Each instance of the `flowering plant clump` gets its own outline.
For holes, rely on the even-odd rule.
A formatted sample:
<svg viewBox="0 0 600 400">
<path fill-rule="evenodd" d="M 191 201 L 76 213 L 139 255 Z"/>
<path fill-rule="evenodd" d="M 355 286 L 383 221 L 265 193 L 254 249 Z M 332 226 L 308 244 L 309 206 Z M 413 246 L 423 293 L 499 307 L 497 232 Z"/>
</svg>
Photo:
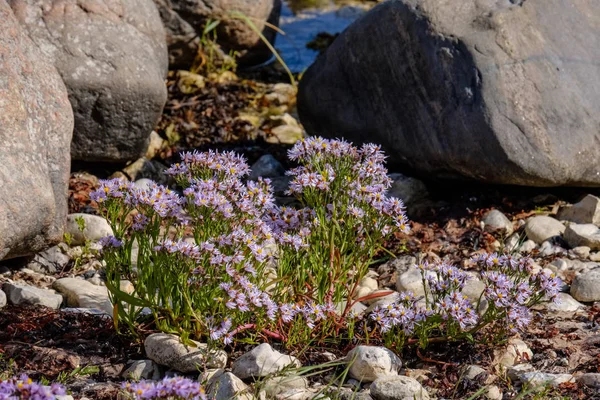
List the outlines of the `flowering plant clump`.
<svg viewBox="0 0 600 400">
<path fill-rule="evenodd" d="M 401 293 L 399 301 L 383 307 L 377 307 L 371 317 L 376 322 L 387 341 L 403 344 L 406 340 L 412 338 L 424 344 L 434 335 L 444 340 L 451 339 L 471 338 L 474 333 L 489 325 L 494 325 L 503 333 L 520 331 L 531 322 L 530 308 L 543 300 L 556 301 L 561 283 L 560 279 L 545 271 L 532 274 L 533 264 L 530 258 L 516 259 L 508 255 L 485 254 L 475 257 L 472 261 L 478 264 L 482 271 L 480 275 L 484 286 L 477 296 L 469 298 L 463 291 L 468 280 L 474 279 L 465 272 L 443 262 L 432 265 L 425 262 L 414 267 L 421 271 L 425 293 L 420 300 L 411 293 Z"/>
<path fill-rule="evenodd" d="M 19 377 L 13 377 L 6 380 L 0 380 L 0 400 L 18 400 L 22 399 L 41 400 L 54 400 L 60 395 L 65 395 L 66 391 L 64 387 L 58 384 L 54 384 L 47 386 L 34 381 L 24 374 Z"/>
<path fill-rule="evenodd" d="M 280 233 L 281 247 L 294 246 L 293 251 L 284 251 L 282 255 L 282 277 L 295 296 L 302 296 L 308 284 L 318 301 L 340 303 L 353 296 L 358 280 L 363 278 L 376 252 L 380 250 L 384 240 L 395 232 L 408 232 L 408 221 L 404 212 L 404 205 L 400 199 L 385 196 L 391 182 L 384 165 L 384 156 L 377 145 L 367 144 L 358 149 L 344 141 L 317 138 L 299 142 L 289 153 L 289 158 L 301 165 L 287 173 L 293 178 L 288 193 L 298 198 L 306 208 L 300 211 L 281 209 L 276 210 L 272 223 L 276 232 Z M 290 240 L 295 233 L 302 239 L 306 246 L 297 245 L 301 240 Z"/>
<path fill-rule="evenodd" d="M 117 319 L 133 328 L 149 311 L 160 330 L 180 334 L 185 341 L 188 337 L 219 339 L 230 342 L 236 334 L 249 329 L 283 340 L 295 325 L 303 332 L 334 323 L 339 327 L 347 311 L 338 317 L 336 303 L 348 310 L 347 302 L 384 239 L 394 232 L 408 230 L 401 200 L 385 197 L 385 190 L 391 185 L 383 164 L 384 157 L 375 145 L 366 145 L 358 149 L 343 141 L 316 138 L 299 142 L 290 152 L 290 158 L 301 165 L 288 173 L 293 176 L 289 191 L 305 205 L 303 209 L 275 206 L 270 180 L 243 181 L 250 169 L 243 158 L 231 152 L 183 153 L 181 161 L 167 171 L 182 189 L 181 194 L 157 184 L 143 190 L 118 179 L 103 181 L 92 197 L 100 206 L 112 226 L 115 236 L 102 239 L 103 256 L 107 264 L 107 286 L 114 304 Z M 120 282 L 128 279 L 135 288 L 133 293 L 122 292 Z M 132 264 L 134 254 L 138 262 Z"/>
<path fill-rule="evenodd" d="M 299 200 L 302 208 L 280 207 L 275 204 L 270 180 L 246 181 L 249 168 L 244 159 L 231 152 L 183 153 L 181 162 L 172 166 L 167 172 L 177 183 L 180 193 L 156 184 L 144 189 L 120 180 L 103 181 L 92 197 L 101 205 L 116 235 L 102 240 L 108 288 L 115 307 L 116 321 L 126 323 L 132 330 L 150 313 L 158 329 L 180 335 L 185 342 L 190 337 L 230 343 L 240 332 L 255 333 L 292 343 L 337 336 L 341 330 L 353 336 L 353 325 L 358 319 L 350 312 L 358 287 L 375 255 L 389 236 L 398 232 L 408 232 L 408 223 L 401 200 L 385 195 L 390 183 L 381 149 L 370 144 L 357 148 L 343 141 L 314 138 L 298 142 L 289 152 L 290 159 L 300 165 L 290 171 L 289 193 Z M 473 259 L 482 268 L 477 296 L 465 288 L 473 277 L 446 263 L 420 264 L 424 293 L 419 297 L 412 293 L 401 293 L 397 303 L 375 309 L 369 319 L 389 343 L 404 344 L 407 340 L 425 343 L 433 337 L 451 339 L 469 338 L 484 327 L 492 325 L 506 333 L 523 328 L 531 321 L 530 307 L 545 299 L 555 299 L 561 281 L 544 272 L 532 274 L 532 260 L 486 254 Z M 130 294 L 119 289 L 124 278 L 133 283 L 134 291 Z"/>
<path fill-rule="evenodd" d="M 122 384 L 122 388 L 135 399 L 162 399 L 185 400 L 208 400 L 204 387 L 199 382 L 181 377 L 166 377 L 159 382 L 143 380 L 135 383 L 126 382 Z"/>
</svg>

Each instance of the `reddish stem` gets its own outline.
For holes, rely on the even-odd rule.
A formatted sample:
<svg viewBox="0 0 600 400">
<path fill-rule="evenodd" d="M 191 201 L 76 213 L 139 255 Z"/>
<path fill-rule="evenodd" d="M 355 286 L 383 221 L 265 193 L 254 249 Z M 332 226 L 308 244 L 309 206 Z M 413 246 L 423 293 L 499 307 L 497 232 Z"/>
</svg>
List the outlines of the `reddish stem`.
<svg viewBox="0 0 600 400">
<path fill-rule="evenodd" d="M 261 329 L 261 333 L 267 336 L 277 340 L 285 341 L 285 338 L 282 334 L 275 332 L 270 331 L 266 329 Z M 233 331 L 232 332 L 232 336 L 234 336 L 239 333 L 243 331 L 256 328 L 256 324 L 246 324 L 240 326 Z"/>
</svg>

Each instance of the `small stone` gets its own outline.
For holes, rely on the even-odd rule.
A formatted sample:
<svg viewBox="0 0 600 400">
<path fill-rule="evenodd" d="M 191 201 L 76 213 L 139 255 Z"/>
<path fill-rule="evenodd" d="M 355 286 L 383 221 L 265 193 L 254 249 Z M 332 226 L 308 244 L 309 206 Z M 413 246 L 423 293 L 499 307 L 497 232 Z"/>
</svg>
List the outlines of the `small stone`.
<svg viewBox="0 0 600 400">
<path fill-rule="evenodd" d="M 253 377 L 262 377 L 271 375 L 291 365 L 299 368 L 301 365 L 300 361 L 295 357 L 283 354 L 275 350 L 267 343 L 263 343 L 243 355 L 234 362 L 232 366 L 232 372 L 241 379 L 245 379 Z"/>
<path fill-rule="evenodd" d="M 566 228 L 560 221 L 548 216 L 535 216 L 528 220 L 525 226 L 525 231 L 528 238 L 538 244 L 540 244 L 547 240 L 556 236 L 560 236 L 564 233 Z"/>
<path fill-rule="evenodd" d="M 492 233 L 499 233 L 503 235 L 508 236 L 512 234 L 514 230 L 512 222 L 501 212 L 497 210 L 492 210 L 486 214 L 483 219 L 484 227 L 484 231 Z"/>
<path fill-rule="evenodd" d="M 393 259 L 383 264 L 378 267 L 378 271 L 379 275 L 391 274 L 395 272 L 401 274 L 409 270 L 409 269 L 413 269 L 417 262 L 417 258 L 413 256 L 405 255 Z"/>
<path fill-rule="evenodd" d="M 102 217 L 90 214 L 76 213 L 67 215 L 67 222 L 65 230 L 67 233 L 71 235 L 72 240 L 71 245 L 81 245 L 85 243 L 85 240 L 97 241 L 103 237 L 113 235 L 112 229 L 106 220 Z M 83 219 L 85 226 L 83 233 L 80 230 L 77 221 L 79 218 Z"/>
<path fill-rule="evenodd" d="M 600 252 L 594 252 L 589 255 L 589 259 L 592 261 L 596 262 L 600 262 Z"/>
<path fill-rule="evenodd" d="M 372 383 L 370 387 L 370 394 L 374 400 L 427 400 L 430 398 L 428 393 L 418 381 L 413 378 L 405 376 L 387 376 L 379 378 Z"/>
<path fill-rule="evenodd" d="M 465 368 L 463 377 L 473 380 L 477 378 L 479 376 L 483 374 L 487 374 L 487 372 L 482 368 L 476 365 L 469 365 Z"/>
<path fill-rule="evenodd" d="M 285 174 L 285 170 L 281 163 L 270 154 L 265 154 L 258 159 L 258 161 L 253 164 L 251 168 L 251 172 L 249 176 L 249 180 L 258 180 L 259 177 L 268 178 L 283 176 Z"/>
<path fill-rule="evenodd" d="M 552 243 L 552 241 L 548 240 L 549 241 L 545 241 L 540 245 L 539 252 L 540 256 L 545 257 L 546 257 L 557 254 L 564 254 L 566 253 L 565 249 Z"/>
<path fill-rule="evenodd" d="M 227 361 L 227 354 L 222 350 L 209 350 L 208 344 L 191 341 L 197 346 L 195 347 L 184 345 L 177 336 L 163 333 L 156 333 L 148 336 L 144 343 L 144 348 L 147 356 L 156 363 L 173 369 L 183 373 L 189 373 L 196 372 L 203 367 L 214 368 L 225 368 Z"/>
<path fill-rule="evenodd" d="M 381 377 L 393 376 L 397 376 L 402 364 L 402 362 L 398 356 L 389 349 L 382 347 L 360 345 L 356 347 L 347 354 L 346 359 L 351 365 L 349 371 L 349 376 L 362 382 L 372 382 Z"/>
<path fill-rule="evenodd" d="M 523 362 L 528 361 L 533 357 L 533 353 L 526 343 L 519 339 L 514 338 L 509 340 L 507 347 L 503 351 L 499 351 L 495 352 L 496 357 L 496 364 L 499 364 L 505 367 L 510 367 Z"/>
<path fill-rule="evenodd" d="M 502 400 L 503 396 L 501 391 L 499 387 L 495 385 L 490 385 L 487 389 L 486 393 L 485 395 L 488 400 Z"/>
<path fill-rule="evenodd" d="M 600 373 L 586 373 L 582 375 L 576 380 L 581 384 L 590 387 L 600 389 Z"/>
<path fill-rule="evenodd" d="M 134 182 L 134 186 L 138 189 L 148 191 L 156 184 L 153 180 L 146 178 L 142 178 L 140 179 L 139 179 Z"/>
<path fill-rule="evenodd" d="M 108 291 L 105 286 L 98 286 L 79 278 L 61 278 L 54 282 L 53 287 L 55 290 L 63 294 L 66 298 L 67 305 L 71 307 L 76 307 L 98 309 L 109 315 L 113 315 L 113 306 L 109 298 Z"/>
<path fill-rule="evenodd" d="M 5 293 L 9 303 L 15 305 L 40 305 L 55 309 L 59 309 L 63 301 L 63 297 L 53 291 L 23 284 L 8 282 L 3 285 L 2 289 Z"/>
<path fill-rule="evenodd" d="M 585 246 L 578 246 L 580 247 L 576 247 L 571 250 L 572 254 L 581 259 L 585 259 L 589 258 L 591 249 L 589 247 Z"/>
<path fill-rule="evenodd" d="M 600 198 L 589 194 L 579 202 L 571 206 L 561 208 L 557 215 L 558 219 L 573 222 L 579 224 L 593 224 L 600 227 Z"/>
<path fill-rule="evenodd" d="M 508 237 L 504 242 L 504 247 L 506 251 L 510 253 L 515 252 L 520 252 L 521 238 L 521 237 L 518 233 L 514 233 Z"/>
<path fill-rule="evenodd" d="M 271 135 L 267 136 L 265 140 L 267 143 L 278 144 L 294 144 L 304 136 L 304 131 L 301 127 L 297 126 L 289 125 L 281 125 L 271 129 Z"/>
<path fill-rule="evenodd" d="M 151 360 L 135 360 L 122 374 L 123 378 L 129 380 L 133 380 L 138 381 L 143 379 L 148 380 L 159 380 L 161 377 L 160 371 L 158 365 Z"/>
<path fill-rule="evenodd" d="M 430 376 L 432 373 L 432 371 L 425 369 L 407 369 L 406 371 L 405 369 L 406 376 L 416 379 L 418 382 L 422 384 L 428 380 L 431 379 Z"/>
<path fill-rule="evenodd" d="M 296 99 L 296 88 L 292 85 L 284 83 L 278 83 L 273 85 L 270 92 L 265 95 L 265 99 L 269 102 L 278 105 L 286 105 L 290 104 L 295 103 Z"/>
<path fill-rule="evenodd" d="M 54 246 L 40 253 L 36 254 L 34 258 L 27 266 L 30 269 L 36 272 L 44 274 L 53 274 L 57 272 L 57 270 L 62 270 L 70 261 L 70 257 L 62 252 L 59 246 Z"/>
<path fill-rule="evenodd" d="M 315 393 L 309 389 L 290 389 L 274 396 L 274 400 L 310 400 L 315 398 Z M 320 400 L 325 400 L 324 398 Z"/>
<path fill-rule="evenodd" d="M 572 297 L 577 300 L 583 302 L 589 302 L 600 301 L 600 268 L 597 268 L 579 275 L 572 281 L 570 293 Z"/>
<path fill-rule="evenodd" d="M 342 400 L 371 400 L 373 399 L 370 394 L 368 389 L 361 391 L 357 391 L 354 389 L 347 388 L 341 387 L 343 388 L 336 388 L 334 393 L 340 397 L 333 397 Z"/>
<path fill-rule="evenodd" d="M 583 246 L 589 247 L 592 250 L 600 250 L 600 229 L 596 225 L 590 224 L 569 224 L 564 233 L 564 238 L 568 245 L 572 248 Z"/>
<path fill-rule="evenodd" d="M 424 183 L 418 179 L 398 173 L 391 173 L 389 176 L 392 181 L 392 185 L 388 190 L 388 195 L 394 197 L 401 199 L 410 212 L 414 208 L 425 202 L 429 199 L 429 193 Z"/>
<path fill-rule="evenodd" d="M 166 145 L 166 141 L 155 131 L 152 131 L 150 135 L 149 145 L 145 155 L 146 158 L 150 160 L 154 158 L 157 154 L 158 155 L 163 146 Z"/>
<path fill-rule="evenodd" d="M 524 364 L 518 364 L 507 368 L 507 375 L 510 380 L 514 381 L 518 381 L 520 375 L 526 372 L 533 372 L 534 368 L 531 364 L 527 363 L 522 363 Z"/>
<path fill-rule="evenodd" d="M 0 308 L 6 306 L 7 302 L 7 298 L 5 293 L 3 292 L 5 291 L 0 290 Z"/>
<path fill-rule="evenodd" d="M 537 245 L 533 240 L 527 240 L 520 246 L 519 251 L 522 253 L 529 253 L 536 249 Z"/>
<path fill-rule="evenodd" d="M 292 389 L 309 389 L 309 384 L 307 378 L 297 375 L 290 375 L 286 376 L 280 376 L 274 377 L 267 379 L 264 383 L 264 389 L 268 397 L 274 397 Z"/>
<path fill-rule="evenodd" d="M 580 309 L 586 307 L 576 300 L 570 295 L 566 293 L 558 293 L 557 297 L 558 301 L 556 302 L 550 302 L 546 303 L 546 307 L 548 311 L 561 312 L 574 312 Z"/>
<path fill-rule="evenodd" d="M 570 374 L 556 374 L 540 372 L 526 372 L 519 375 L 519 380 L 524 383 L 526 383 L 532 387 L 540 387 L 541 391 L 545 385 L 549 384 L 557 388 L 560 384 L 570 382 L 575 382 L 574 377 Z"/>
<path fill-rule="evenodd" d="M 367 288 L 371 290 L 372 291 L 374 291 L 378 289 L 378 280 L 370 277 L 365 277 L 359 282 L 359 286 Z"/>
<path fill-rule="evenodd" d="M 250 387 L 243 382 L 236 376 L 230 372 L 225 372 L 221 370 L 221 372 L 213 374 L 211 378 L 208 380 L 207 387 L 207 393 L 209 397 L 214 400 L 228 400 L 232 399 L 247 400 L 253 400 L 254 396 L 252 395 Z"/>
<path fill-rule="evenodd" d="M 423 279 L 420 271 L 416 268 L 412 268 L 397 276 L 396 285 L 396 290 L 399 292 L 413 292 L 417 298 L 425 295 L 425 289 L 423 285 Z"/>
</svg>

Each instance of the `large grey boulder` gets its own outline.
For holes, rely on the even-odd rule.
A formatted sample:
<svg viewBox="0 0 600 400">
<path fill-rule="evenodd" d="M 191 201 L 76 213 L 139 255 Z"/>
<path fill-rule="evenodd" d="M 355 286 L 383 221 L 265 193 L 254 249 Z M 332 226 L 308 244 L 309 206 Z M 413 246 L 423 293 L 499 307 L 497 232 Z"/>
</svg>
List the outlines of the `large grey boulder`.
<svg viewBox="0 0 600 400">
<path fill-rule="evenodd" d="M 71 150 L 74 159 L 88 161 L 125 161 L 137 159 L 145 153 L 151 133 L 160 116 L 167 97 L 166 87 L 164 83 L 168 65 L 165 32 L 155 5 L 151 0 L 8 0 L 15 14 L 28 31 L 29 35 L 40 48 L 54 63 L 66 84 L 75 115 L 75 129 Z"/>
<path fill-rule="evenodd" d="M 462 177 L 496 183 L 541 186 L 570 185 L 600 186 L 600 147 L 595 145 L 600 124 L 600 49 L 600 29 L 596 19 L 600 12 L 600 3 L 596 0 L 489 0 L 467 1 L 425 0 L 391 0 L 378 5 L 347 28 L 307 71 L 300 82 L 298 108 L 301 121 L 309 134 L 342 137 L 359 142 L 373 141 L 382 144 L 389 155 L 389 162 L 406 165 L 421 173 L 441 177 Z"/>
<path fill-rule="evenodd" d="M 52 64 L 39 50 L 20 26 L 9 6 L 4 0 L 0 0 L 0 242 L 0 259 L 11 258 L 33 254 L 61 240 L 67 213 L 67 192 L 70 164 L 69 148 L 73 129 L 73 116 L 65 87 L 58 73 Z"/>
<path fill-rule="evenodd" d="M 262 34 L 271 42 L 275 40 L 276 31 L 267 25 L 278 25 L 281 8 L 281 0 L 154 0 L 159 9 L 161 17 L 166 28 L 169 51 L 169 61 L 172 66 L 182 68 L 189 67 L 193 62 L 197 54 L 200 40 L 207 21 L 212 20 L 220 20 L 216 33 L 219 44 L 227 50 L 234 50 L 239 52 L 241 57 L 240 62 L 250 64 L 264 61 L 272 56 L 269 50 L 256 32 L 241 18 L 235 17 L 235 12 L 247 17 Z"/>
</svg>

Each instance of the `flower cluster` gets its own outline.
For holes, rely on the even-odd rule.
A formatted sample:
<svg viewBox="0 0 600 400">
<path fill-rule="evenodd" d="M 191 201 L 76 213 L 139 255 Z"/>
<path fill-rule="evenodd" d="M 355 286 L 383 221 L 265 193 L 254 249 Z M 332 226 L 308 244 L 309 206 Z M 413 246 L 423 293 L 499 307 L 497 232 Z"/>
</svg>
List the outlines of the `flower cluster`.
<svg viewBox="0 0 600 400">
<path fill-rule="evenodd" d="M 417 300 L 412 292 L 401 292 L 398 301 L 384 306 L 377 306 L 369 317 L 377 323 L 383 333 L 389 332 L 392 328 L 399 327 L 404 334 L 408 336 L 413 334 L 417 324 L 426 320 L 426 318 L 432 314 L 431 310 L 417 303 Z"/>
<path fill-rule="evenodd" d="M 153 183 L 145 190 L 119 180 L 102 181 L 99 189 L 92 196 L 104 209 L 116 235 L 101 240 L 107 265 L 107 286 L 111 291 L 113 301 L 126 301 L 138 297 L 132 312 L 120 312 L 119 316 L 134 330 L 136 313 L 143 308 L 151 310 L 160 329 L 187 331 L 192 337 L 218 339 L 228 344 L 241 327 L 253 325 L 259 329 L 281 329 L 287 324 L 312 329 L 319 325 L 341 326 L 339 321 L 335 324 L 319 324 L 330 318 L 338 318 L 334 306 L 349 298 L 355 282 L 362 279 L 372 258 L 387 236 L 395 232 L 409 230 L 402 201 L 385 195 L 391 183 L 383 164 L 385 158 L 377 145 L 364 145 L 359 149 L 344 141 L 315 138 L 299 142 L 289 153 L 291 159 L 302 164 L 288 173 L 294 177 L 289 189 L 305 206 L 300 209 L 276 206 L 270 180 L 243 181 L 250 170 L 242 157 L 230 152 L 183 153 L 179 164 L 173 165 L 167 172 L 181 188 L 181 193 Z M 134 294 L 120 295 L 119 282 L 122 278 L 132 281 L 136 289 Z M 131 264 L 135 240 L 138 255 L 135 271 Z"/>
<path fill-rule="evenodd" d="M 221 153 L 211 150 L 208 152 L 187 152 L 181 154 L 181 163 L 175 164 L 168 169 L 166 173 L 176 178 L 178 182 L 185 186 L 194 179 L 202 179 L 211 178 L 216 176 L 223 180 L 232 179 L 238 179 L 248 175 L 250 170 L 244 158 L 232 152 L 225 152 Z"/>
<path fill-rule="evenodd" d="M 200 383 L 181 377 L 168 378 L 168 377 L 159 382 L 149 381 L 142 381 L 135 383 L 125 382 L 121 387 L 136 399 L 167 399 L 190 400 L 207 400 L 207 396 L 205 390 Z"/>
<path fill-rule="evenodd" d="M 416 299 L 412 293 L 402 293 L 398 302 L 382 307 L 377 307 L 371 315 L 371 319 L 375 321 L 384 334 L 397 328 L 405 335 L 410 336 L 420 332 L 429 332 L 428 326 L 437 326 L 438 334 L 458 337 L 464 334 L 471 334 L 490 324 L 498 324 L 507 331 L 514 332 L 524 329 L 531 321 L 532 317 L 530 310 L 532 306 L 543 300 L 556 301 L 561 282 L 556 276 L 545 271 L 533 274 L 533 262 L 528 258 L 517 259 L 510 256 L 484 253 L 472 259 L 482 268 L 480 275 L 484 288 L 478 298 L 468 298 L 462 291 L 469 279 L 474 279 L 465 272 L 445 262 L 431 264 L 424 262 L 414 266 L 422 273 L 425 296 L 421 299 Z"/>
<path fill-rule="evenodd" d="M 67 394 L 64 387 L 58 384 L 53 384 L 49 386 L 46 386 L 34 381 L 26 375 L 24 374 L 19 377 L 14 377 L 4 381 L 0 380 L 0 400 L 4 399 L 9 400 L 27 399 L 36 400 L 54 400 L 58 396 Z"/>
</svg>

